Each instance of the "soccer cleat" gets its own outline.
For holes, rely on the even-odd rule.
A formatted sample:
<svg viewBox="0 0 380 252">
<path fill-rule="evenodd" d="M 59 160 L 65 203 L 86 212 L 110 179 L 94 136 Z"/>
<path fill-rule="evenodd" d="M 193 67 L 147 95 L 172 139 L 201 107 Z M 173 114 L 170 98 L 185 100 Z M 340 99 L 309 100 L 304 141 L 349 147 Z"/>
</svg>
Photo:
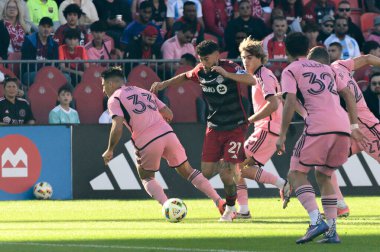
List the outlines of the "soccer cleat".
<svg viewBox="0 0 380 252">
<path fill-rule="evenodd" d="M 313 239 L 322 234 L 328 231 L 329 228 L 327 224 L 322 220 L 319 224 L 313 225 L 309 225 L 309 227 L 307 230 L 306 234 L 302 237 L 300 239 L 296 240 L 296 244 L 301 244 L 312 241 Z"/>
<path fill-rule="evenodd" d="M 287 206 L 290 200 L 290 197 L 292 192 L 292 188 L 288 180 L 285 180 L 285 183 L 282 189 L 280 189 L 280 196 L 283 203 L 283 208 L 284 210 Z"/>
<path fill-rule="evenodd" d="M 232 222 L 236 217 L 236 211 L 237 210 L 233 211 L 226 209 L 221 217 L 220 216 L 219 222 Z"/>
<path fill-rule="evenodd" d="M 236 215 L 236 219 L 251 219 L 252 217 L 250 213 L 250 211 L 246 212 L 248 213 L 241 213 L 237 212 Z"/>
<path fill-rule="evenodd" d="M 349 216 L 350 212 L 349 207 L 347 206 L 344 208 L 339 208 L 338 206 L 337 211 L 337 216 L 342 218 L 343 217 L 347 218 Z"/>
<path fill-rule="evenodd" d="M 341 243 L 340 239 L 336 231 L 331 235 L 329 235 L 326 233 L 324 234 L 324 238 L 316 242 L 319 243 L 323 243 L 334 244 Z"/>
<path fill-rule="evenodd" d="M 216 203 L 216 205 L 221 215 L 223 215 L 225 211 L 226 202 L 222 199 L 220 198 Z"/>
</svg>

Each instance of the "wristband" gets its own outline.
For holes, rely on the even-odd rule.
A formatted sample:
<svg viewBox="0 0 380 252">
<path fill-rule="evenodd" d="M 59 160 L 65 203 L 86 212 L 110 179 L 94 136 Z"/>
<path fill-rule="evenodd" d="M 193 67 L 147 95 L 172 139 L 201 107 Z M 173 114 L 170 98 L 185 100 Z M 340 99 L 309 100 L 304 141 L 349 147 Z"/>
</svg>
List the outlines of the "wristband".
<svg viewBox="0 0 380 252">
<path fill-rule="evenodd" d="M 351 124 L 350 127 L 351 131 L 355 129 L 359 129 L 359 125 L 357 124 Z"/>
</svg>

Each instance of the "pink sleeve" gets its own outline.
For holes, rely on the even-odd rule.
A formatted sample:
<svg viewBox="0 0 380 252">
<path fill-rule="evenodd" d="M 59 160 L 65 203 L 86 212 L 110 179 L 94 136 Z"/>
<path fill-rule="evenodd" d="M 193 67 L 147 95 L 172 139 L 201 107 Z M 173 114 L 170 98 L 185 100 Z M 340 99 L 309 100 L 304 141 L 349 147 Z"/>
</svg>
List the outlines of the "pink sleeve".
<svg viewBox="0 0 380 252">
<path fill-rule="evenodd" d="M 345 76 L 349 73 L 345 73 L 344 71 L 337 69 L 335 69 L 334 74 L 335 74 L 334 78 L 336 83 L 337 89 L 338 93 L 339 92 L 347 86 L 349 79 L 346 78 L 350 76 Z"/>
<path fill-rule="evenodd" d="M 164 43 L 161 48 L 162 56 L 163 59 L 174 59 L 174 50 L 172 50 L 166 45 L 170 45 L 168 43 Z"/>
<path fill-rule="evenodd" d="M 120 105 L 121 101 L 117 98 L 113 96 L 108 101 L 108 110 L 111 117 L 112 119 L 115 116 L 119 116 L 124 117 L 124 115 Z"/>
<path fill-rule="evenodd" d="M 284 94 L 287 93 L 291 93 L 296 94 L 297 92 L 297 82 L 294 75 L 291 71 L 290 69 L 287 69 L 283 71 L 281 77 L 281 85 L 282 91 Z"/>
<path fill-rule="evenodd" d="M 156 102 L 156 103 L 158 110 L 160 110 L 165 107 L 166 107 L 166 104 L 164 103 L 159 99 L 157 97 L 155 94 L 152 94 L 153 97 Z"/>
<path fill-rule="evenodd" d="M 344 67 L 350 72 L 352 72 L 354 70 L 354 66 L 355 64 L 353 59 L 349 59 L 345 60 L 339 60 L 333 63 L 334 64 L 340 65 Z"/>
<path fill-rule="evenodd" d="M 265 100 L 268 96 L 273 95 L 277 94 L 276 93 L 276 79 L 274 79 L 275 77 L 271 75 L 267 75 L 262 83 L 262 90 Z"/>
</svg>

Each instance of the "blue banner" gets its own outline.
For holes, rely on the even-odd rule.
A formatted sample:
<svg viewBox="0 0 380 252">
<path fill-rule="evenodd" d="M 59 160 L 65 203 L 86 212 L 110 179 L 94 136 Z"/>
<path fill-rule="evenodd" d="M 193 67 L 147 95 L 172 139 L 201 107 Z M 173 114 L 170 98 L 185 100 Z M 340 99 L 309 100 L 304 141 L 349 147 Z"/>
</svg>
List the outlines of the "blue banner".
<svg viewBox="0 0 380 252">
<path fill-rule="evenodd" d="M 53 194 L 52 199 L 72 199 L 71 148 L 71 130 L 70 126 L 63 126 L 4 126 L 0 128 L 0 200 L 16 200 L 33 199 L 33 188 L 36 183 L 44 181 L 49 183 L 53 189 Z"/>
</svg>

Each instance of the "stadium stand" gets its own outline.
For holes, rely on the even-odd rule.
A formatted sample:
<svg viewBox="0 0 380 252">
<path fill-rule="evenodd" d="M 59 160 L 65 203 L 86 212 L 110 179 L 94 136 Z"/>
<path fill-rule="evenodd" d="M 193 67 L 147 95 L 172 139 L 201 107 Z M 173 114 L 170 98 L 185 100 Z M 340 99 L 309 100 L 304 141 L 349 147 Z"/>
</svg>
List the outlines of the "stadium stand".
<svg viewBox="0 0 380 252">
<path fill-rule="evenodd" d="M 82 78 L 82 83 L 87 83 L 85 84 L 93 85 L 93 87 L 96 87 L 102 89 L 101 81 L 101 74 L 106 68 L 101 66 L 93 65 L 92 65 L 84 71 Z"/>
<path fill-rule="evenodd" d="M 181 66 L 178 68 L 177 69 L 175 72 L 174 76 L 175 74 L 175 76 L 185 72 L 189 71 L 193 69 L 193 67 L 186 65 L 182 66 Z"/>
<path fill-rule="evenodd" d="M 377 13 L 363 13 L 365 14 L 361 15 L 360 20 L 361 25 L 361 29 L 364 35 L 364 37 L 368 37 L 367 36 L 370 32 L 374 25 L 374 18 L 380 15 Z"/>
<path fill-rule="evenodd" d="M 8 64 L 8 68 L 19 77 L 20 77 L 20 64 L 18 63 L 14 63 L 12 64 Z M 13 52 L 8 54 L 8 60 L 21 60 L 21 52 Z"/>
<path fill-rule="evenodd" d="M 162 81 L 160 79 L 154 71 L 149 67 L 141 64 L 133 68 L 129 74 L 127 79 L 130 84 L 149 90 L 153 82 L 158 82 Z"/>
<path fill-rule="evenodd" d="M 97 88 L 90 84 L 85 83 L 81 83 L 76 86 L 73 94 L 76 104 L 76 109 L 78 112 L 81 123 L 88 124 L 97 124 L 100 116 L 103 112 L 103 97 L 104 97 L 102 89 Z"/>
<path fill-rule="evenodd" d="M 31 108 L 34 116 L 36 120 L 36 123 L 41 124 L 48 124 L 48 120 L 49 112 L 56 106 L 57 96 L 57 91 L 50 83 L 46 82 L 38 82 L 40 83 L 35 82 L 29 89 L 27 93 L 31 104 Z"/>
<path fill-rule="evenodd" d="M 52 66 L 45 66 L 38 71 L 35 78 L 34 83 L 44 83 L 48 84 L 57 92 L 59 88 L 63 85 L 67 83 L 67 80 L 63 74 L 60 70 Z"/>
</svg>

